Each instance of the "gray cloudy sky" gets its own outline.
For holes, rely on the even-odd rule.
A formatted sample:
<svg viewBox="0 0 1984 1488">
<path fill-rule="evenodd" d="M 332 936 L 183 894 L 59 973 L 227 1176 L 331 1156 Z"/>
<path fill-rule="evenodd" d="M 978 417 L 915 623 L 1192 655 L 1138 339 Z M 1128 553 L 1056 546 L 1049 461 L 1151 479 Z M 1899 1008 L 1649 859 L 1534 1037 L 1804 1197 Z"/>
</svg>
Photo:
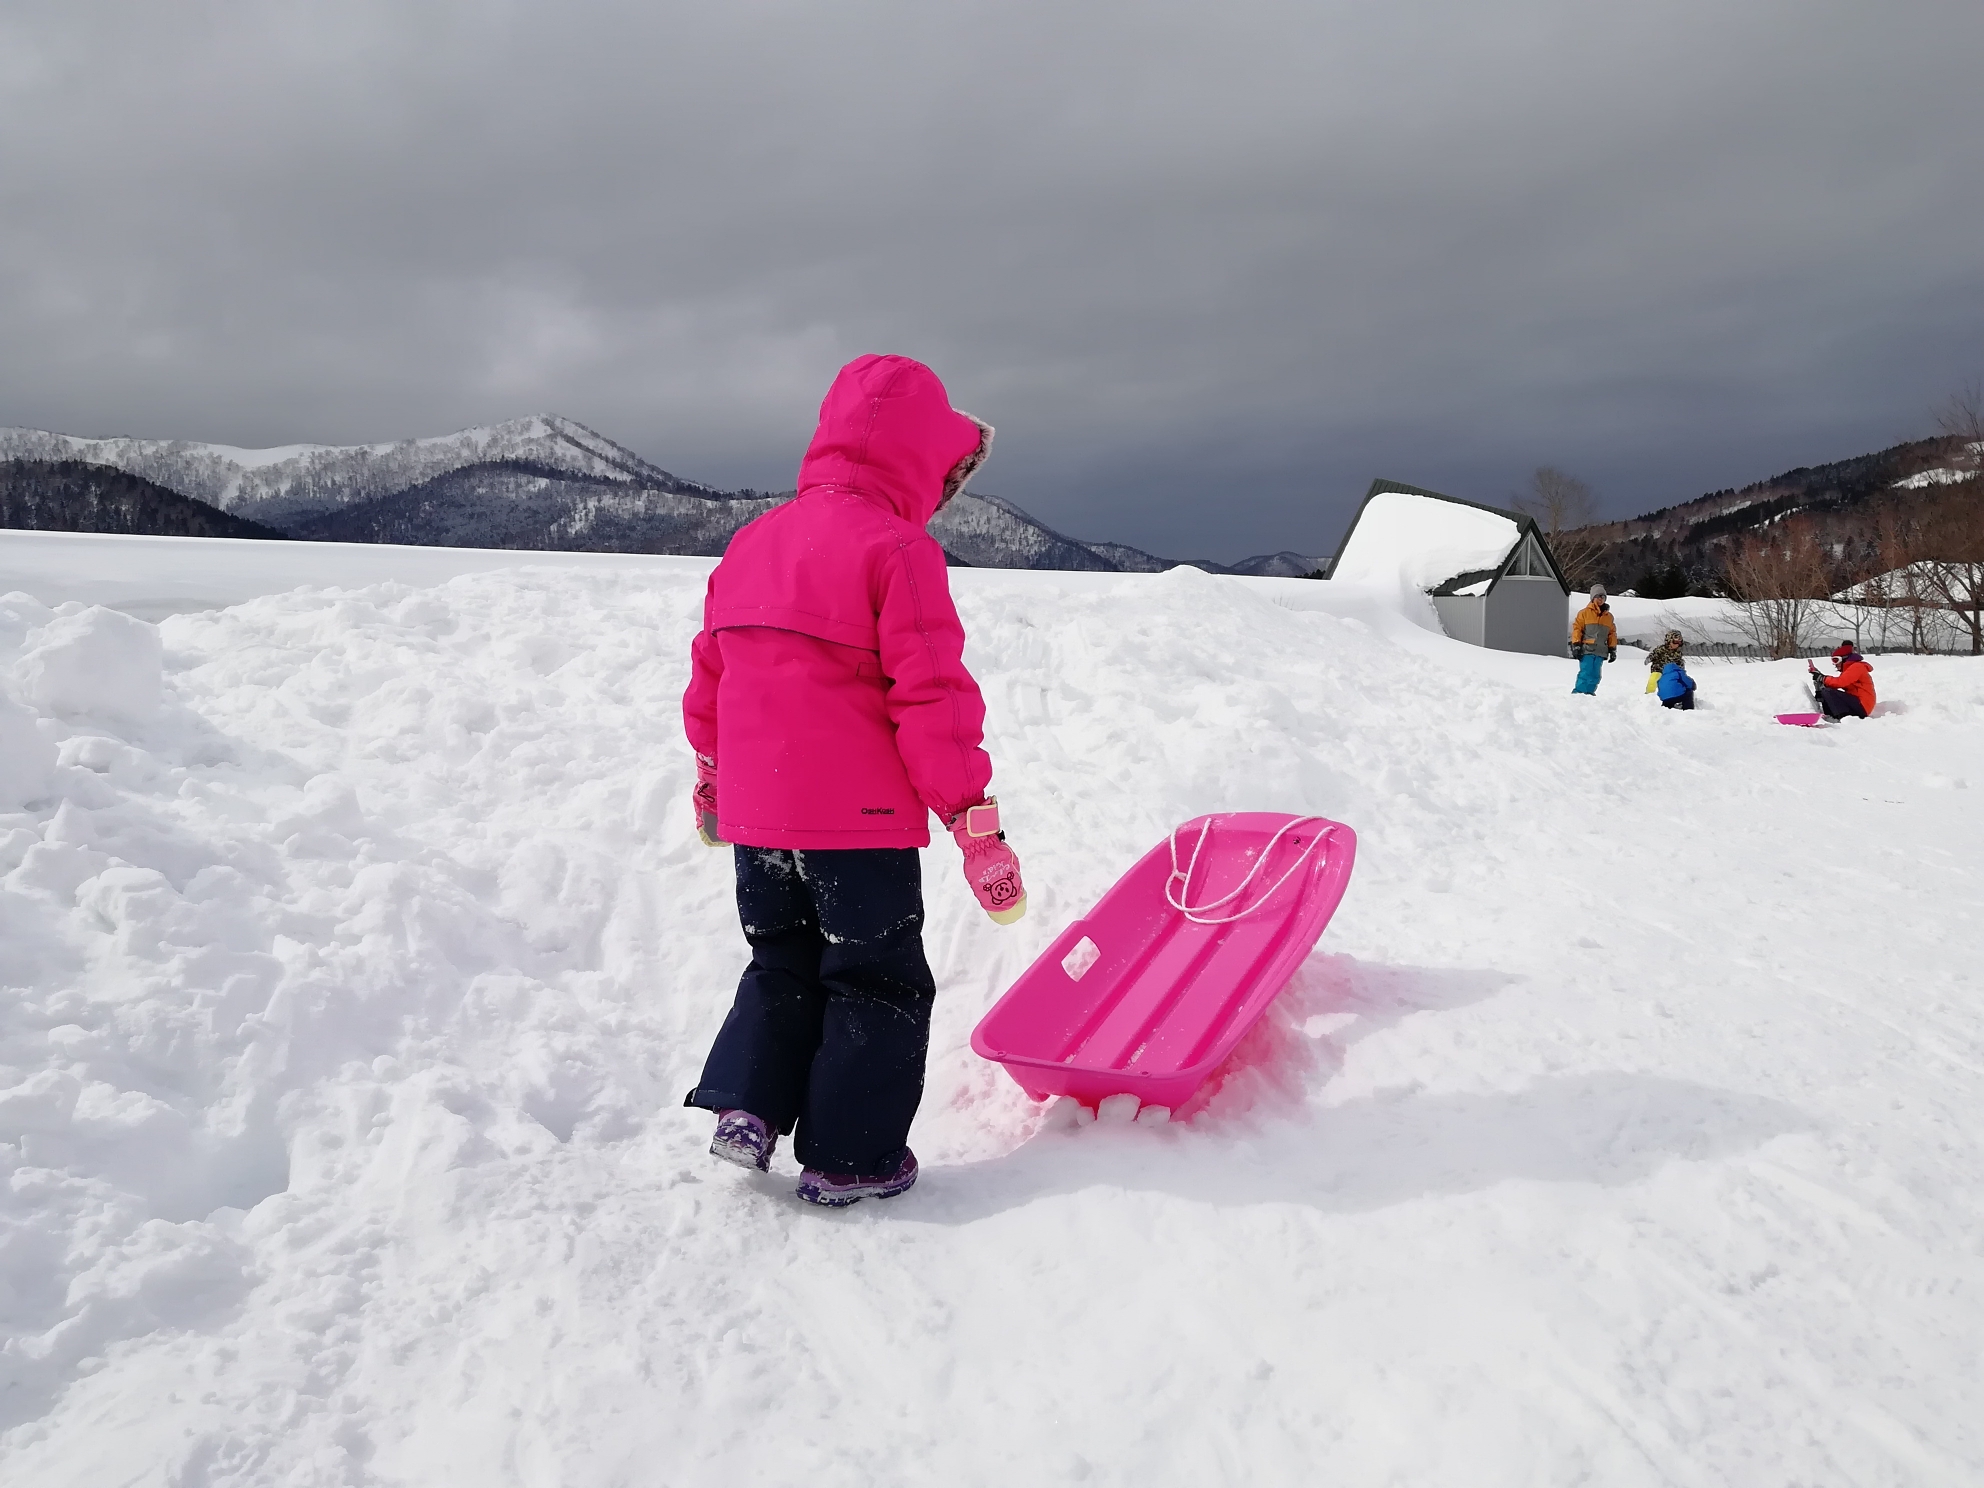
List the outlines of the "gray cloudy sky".
<svg viewBox="0 0 1984 1488">
<path fill-rule="evenodd" d="M 867 349 L 921 356 L 1001 437 L 981 484 L 1076 535 L 1219 559 L 1281 548 L 1327 553 L 1373 474 L 1499 501 L 1545 461 L 1583 473 L 1620 514 L 1930 432 L 1930 407 L 1984 369 L 1984 5 L 1975 0 L 1593 0 L 1045 3 L 397 0 L 3 0 L 0 19 L 0 423 L 258 444 L 387 440 L 544 410 L 572 415 L 685 477 L 784 488 L 834 368 Z"/>
</svg>

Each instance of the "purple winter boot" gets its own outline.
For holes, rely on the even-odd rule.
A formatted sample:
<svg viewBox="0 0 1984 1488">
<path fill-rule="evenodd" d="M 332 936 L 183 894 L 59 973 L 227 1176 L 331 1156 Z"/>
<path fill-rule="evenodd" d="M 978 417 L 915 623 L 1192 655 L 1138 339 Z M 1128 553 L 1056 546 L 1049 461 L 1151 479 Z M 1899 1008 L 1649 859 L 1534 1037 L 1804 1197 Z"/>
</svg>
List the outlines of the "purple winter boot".
<svg viewBox="0 0 1984 1488">
<path fill-rule="evenodd" d="M 796 1195 L 806 1202 L 827 1207 L 844 1207 L 866 1197 L 885 1198 L 902 1193 L 914 1184 L 918 1175 L 918 1165 L 914 1153 L 905 1148 L 903 1158 L 893 1171 L 876 1175 L 828 1173 L 812 1168 L 804 1169 Z"/>
<path fill-rule="evenodd" d="M 717 1112 L 718 1121 L 710 1148 L 712 1154 L 743 1167 L 767 1171 L 778 1138 L 759 1117 L 743 1110 L 725 1109 Z"/>
</svg>

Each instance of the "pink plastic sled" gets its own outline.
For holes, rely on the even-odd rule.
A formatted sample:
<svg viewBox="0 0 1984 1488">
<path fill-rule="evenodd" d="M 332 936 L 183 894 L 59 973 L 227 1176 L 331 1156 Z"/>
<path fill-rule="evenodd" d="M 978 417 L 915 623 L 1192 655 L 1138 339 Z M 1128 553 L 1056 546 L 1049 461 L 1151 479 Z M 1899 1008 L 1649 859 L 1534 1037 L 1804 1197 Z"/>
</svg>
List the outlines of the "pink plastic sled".
<svg viewBox="0 0 1984 1488">
<path fill-rule="evenodd" d="M 1035 1099 L 1068 1094 L 1088 1107 L 1111 1095 L 1133 1093 L 1141 1103 L 1176 1109 L 1188 1101 L 1254 1025 L 1316 943 L 1343 895 L 1355 857 L 1355 834 L 1348 826 L 1320 818 L 1271 813 L 1237 813 L 1197 818 L 1182 825 L 1131 868 L 1086 916 L 1068 927 L 981 1020 L 971 1039 L 974 1052 L 1001 1065 Z"/>
<path fill-rule="evenodd" d="M 1820 713 L 1787 713 L 1774 716 L 1779 724 L 1802 727 L 1812 727 L 1820 725 L 1824 719 L 1824 715 Z"/>
</svg>

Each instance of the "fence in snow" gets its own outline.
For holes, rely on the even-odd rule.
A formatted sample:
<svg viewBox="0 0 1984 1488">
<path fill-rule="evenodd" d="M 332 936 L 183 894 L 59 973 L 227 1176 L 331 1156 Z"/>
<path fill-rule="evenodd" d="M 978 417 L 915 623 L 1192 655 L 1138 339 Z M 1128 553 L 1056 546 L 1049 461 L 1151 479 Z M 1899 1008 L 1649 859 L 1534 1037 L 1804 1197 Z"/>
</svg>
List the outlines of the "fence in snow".
<svg viewBox="0 0 1984 1488">
<path fill-rule="evenodd" d="M 1748 642 L 1706 642 L 1684 640 L 1684 650 L 1687 657 L 1770 660 L 1770 651 Z M 1865 644 L 1859 646 L 1861 653 L 1868 656 L 1906 654 L 1970 655 L 1971 648 L 1967 638 L 1950 637 L 1948 644 L 1922 646 Z M 1793 659 L 1828 658 L 1837 642 L 1837 638 L 1827 642 L 1801 647 L 1786 654 Z M 1647 651 L 1656 643 L 1636 639 L 1623 641 L 1624 645 Z"/>
</svg>

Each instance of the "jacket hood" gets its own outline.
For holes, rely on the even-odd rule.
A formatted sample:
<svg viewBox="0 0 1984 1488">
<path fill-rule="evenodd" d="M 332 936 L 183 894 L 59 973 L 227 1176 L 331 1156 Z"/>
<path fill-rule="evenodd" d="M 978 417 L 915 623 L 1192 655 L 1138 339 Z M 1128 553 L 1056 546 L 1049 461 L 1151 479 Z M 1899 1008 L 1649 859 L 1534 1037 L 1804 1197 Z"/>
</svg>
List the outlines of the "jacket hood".
<svg viewBox="0 0 1984 1488">
<path fill-rule="evenodd" d="M 816 489 L 856 493 L 877 501 L 918 526 L 926 524 L 944 499 L 946 478 L 963 461 L 978 451 L 985 436 L 979 422 L 952 409 L 944 385 L 928 367 L 908 357 L 868 354 L 842 367 L 821 405 L 818 426 L 800 467 L 797 488 L 801 496 Z"/>
</svg>

